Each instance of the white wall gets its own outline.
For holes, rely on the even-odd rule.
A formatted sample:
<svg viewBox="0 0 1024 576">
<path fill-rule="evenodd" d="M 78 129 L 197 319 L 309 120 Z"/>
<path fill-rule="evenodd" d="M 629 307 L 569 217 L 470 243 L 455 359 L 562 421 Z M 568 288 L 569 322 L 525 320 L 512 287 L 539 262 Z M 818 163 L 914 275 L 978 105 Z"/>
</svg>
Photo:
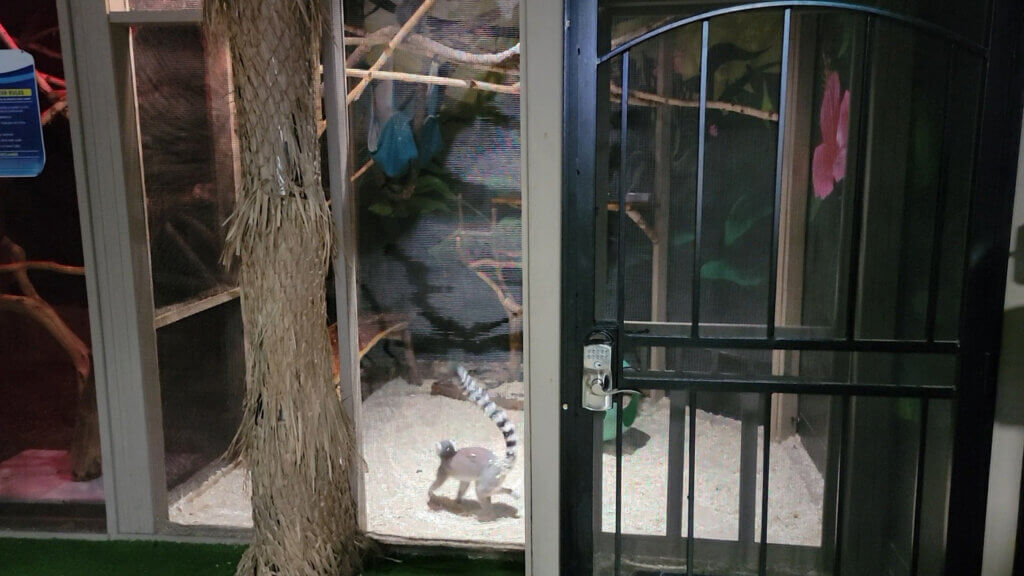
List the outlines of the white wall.
<svg viewBox="0 0 1024 576">
<path fill-rule="evenodd" d="M 1008 271 L 1004 319 L 1003 339 L 1000 366 L 986 522 L 985 547 L 982 573 L 986 576 L 1011 576 L 1013 567 L 1019 505 L 1022 459 L 1024 455 L 1024 285 L 1013 283 L 1013 260 Z M 1018 228 L 1024 224 L 1024 144 L 1018 161 L 1017 188 L 1013 219 L 1014 232 L 1011 241 L 1011 249 L 1017 243 Z"/>
</svg>

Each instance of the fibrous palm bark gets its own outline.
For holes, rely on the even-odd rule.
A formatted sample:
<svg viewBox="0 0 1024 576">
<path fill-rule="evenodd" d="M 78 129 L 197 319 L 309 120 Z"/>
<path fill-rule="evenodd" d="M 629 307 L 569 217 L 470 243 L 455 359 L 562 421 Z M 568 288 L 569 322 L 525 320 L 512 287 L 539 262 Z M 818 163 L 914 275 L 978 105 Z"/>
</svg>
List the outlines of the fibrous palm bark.
<svg viewBox="0 0 1024 576">
<path fill-rule="evenodd" d="M 236 114 L 243 182 L 228 231 L 229 251 L 240 259 L 240 280 L 246 349 L 247 379 L 244 420 L 230 452 L 247 463 L 251 474 L 254 539 L 237 568 L 238 575 L 350 575 L 358 572 L 361 541 L 349 475 L 355 459 L 352 428 L 334 391 L 326 317 L 325 279 L 331 252 L 331 220 L 321 180 L 317 132 L 322 14 L 319 0 L 206 0 L 204 17 L 210 30 L 227 36 L 231 46 Z"/>
</svg>

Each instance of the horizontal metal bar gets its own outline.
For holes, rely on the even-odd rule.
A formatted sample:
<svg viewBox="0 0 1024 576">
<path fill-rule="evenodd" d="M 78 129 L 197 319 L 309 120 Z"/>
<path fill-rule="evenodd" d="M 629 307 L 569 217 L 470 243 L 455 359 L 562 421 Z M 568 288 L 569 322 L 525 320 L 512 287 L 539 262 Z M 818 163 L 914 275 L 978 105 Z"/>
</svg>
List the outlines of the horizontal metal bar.
<svg viewBox="0 0 1024 576">
<path fill-rule="evenodd" d="M 774 339 L 760 338 L 694 338 L 683 336 L 674 336 L 626 333 L 623 344 L 627 346 L 658 346 L 688 348 L 708 348 L 731 349 L 827 351 L 844 352 L 910 353 L 921 354 L 957 354 L 960 350 L 960 343 L 951 341 L 931 342 L 920 340 L 859 340 L 827 339 L 811 340 L 778 338 Z"/>
<path fill-rule="evenodd" d="M 127 26 L 148 25 L 194 25 L 202 23 L 202 9 L 178 9 L 176 10 L 141 10 L 113 11 L 108 14 L 109 23 L 113 25 Z"/>
<path fill-rule="evenodd" d="M 597 63 L 601 64 L 616 57 L 620 54 L 659 35 L 687 25 L 725 15 L 759 10 L 800 8 L 824 10 L 838 10 L 874 16 L 898 22 L 942 38 L 968 51 L 987 58 L 987 52 L 984 46 L 948 29 L 922 19 L 903 15 L 883 9 L 843 2 L 801 0 L 799 1 L 779 1 L 759 2 L 728 7 L 701 13 L 666 24 L 618 46 L 598 58 Z"/>
<path fill-rule="evenodd" d="M 627 375 L 622 378 L 623 388 L 634 389 L 669 390 L 693 390 L 723 392 L 818 394 L 822 395 L 853 396 L 915 397 L 930 398 L 954 398 L 957 392 L 953 386 L 922 386 L 858 383 L 828 382 L 805 380 L 764 378 L 734 379 L 710 377 L 697 377 L 681 375 Z"/>
<path fill-rule="evenodd" d="M 632 558 L 648 563 L 657 562 L 683 569 L 685 549 L 689 539 L 676 535 L 652 535 L 622 534 L 621 537 Z M 798 574 L 808 573 L 817 567 L 821 554 L 821 547 L 792 544 L 769 543 L 767 547 L 770 557 L 787 559 L 786 567 Z M 707 538 L 697 538 L 692 540 L 701 553 L 701 559 L 724 562 L 735 557 L 743 549 L 741 544 L 733 540 L 719 540 Z M 611 548 L 614 535 L 608 531 L 595 534 L 595 548 L 607 550 Z"/>
</svg>

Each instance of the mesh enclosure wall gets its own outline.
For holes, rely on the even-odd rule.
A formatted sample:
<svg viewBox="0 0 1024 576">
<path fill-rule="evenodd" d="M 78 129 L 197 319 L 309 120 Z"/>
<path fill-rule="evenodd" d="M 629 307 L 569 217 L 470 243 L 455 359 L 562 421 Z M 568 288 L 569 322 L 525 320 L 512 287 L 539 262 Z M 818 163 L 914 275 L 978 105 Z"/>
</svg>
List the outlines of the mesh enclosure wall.
<svg viewBox="0 0 1024 576">
<path fill-rule="evenodd" d="M 434 443 L 451 438 L 457 447 L 476 446 L 502 454 L 501 434 L 475 404 L 465 399 L 451 377 L 457 364 L 464 365 L 485 387 L 523 437 L 521 365 L 522 327 L 522 274 L 517 2 L 499 1 L 438 2 L 425 13 L 381 70 L 397 76 L 373 80 L 350 106 L 351 165 L 357 175 L 360 345 L 367 344 L 376 332 L 407 321 L 404 339 L 389 337 L 363 349 L 362 365 L 364 457 L 368 465 L 366 496 L 369 531 L 397 536 L 508 545 L 522 544 L 525 534 L 520 503 L 504 495 L 494 497 L 492 515 L 474 500 L 473 490 L 461 501 L 452 479 L 427 501 L 427 493 L 439 464 Z M 421 3 L 374 0 L 345 3 L 347 34 L 352 45 L 348 51 L 349 91 L 358 90 L 360 70 L 368 70 L 379 58 L 385 43 L 412 17 Z M 522 492 L 522 463 L 517 463 L 504 479 L 504 487 Z M 428 84 L 409 75 L 432 76 Z M 466 81 L 482 83 L 468 89 Z M 439 87 L 438 82 L 463 84 Z"/>
</svg>

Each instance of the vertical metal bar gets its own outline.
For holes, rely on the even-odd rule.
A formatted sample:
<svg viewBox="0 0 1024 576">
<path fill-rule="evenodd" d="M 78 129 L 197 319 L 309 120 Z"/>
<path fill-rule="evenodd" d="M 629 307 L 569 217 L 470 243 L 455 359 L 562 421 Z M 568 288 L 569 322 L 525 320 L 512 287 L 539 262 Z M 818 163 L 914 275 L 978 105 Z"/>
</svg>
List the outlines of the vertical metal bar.
<svg viewBox="0 0 1024 576">
<path fill-rule="evenodd" d="M 952 136 L 948 123 L 950 112 L 953 88 L 954 60 L 953 45 L 949 45 L 944 103 L 941 118 L 943 137 L 940 145 L 938 185 L 935 204 L 935 216 L 932 240 L 928 300 L 926 316 L 926 337 L 928 342 L 934 342 L 938 295 L 941 267 L 942 240 L 944 231 L 946 198 L 948 185 L 947 181 L 948 175 L 947 170 L 949 147 L 949 142 Z"/>
<path fill-rule="evenodd" d="M 623 440 L 623 428 L 624 396 L 620 394 L 616 399 L 616 470 L 615 493 L 615 522 L 614 545 L 614 576 L 619 576 L 621 572 L 622 548 L 622 535 L 621 531 L 622 509 L 622 462 Z M 633 398 L 632 402 L 637 400 Z"/>
<path fill-rule="evenodd" d="M 687 524 L 688 528 L 687 535 L 687 576 L 693 576 L 695 529 L 694 523 L 695 517 L 695 480 L 696 472 L 695 468 L 696 434 L 696 409 L 697 393 L 692 387 L 689 392 L 688 406 L 689 420 L 688 457 L 688 492 Z"/>
<path fill-rule="evenodd" d="M 750 393 L 739 394 L 739 401 L 741 409 L 739 459 L 738 522 L 738 540 L 742 545 L 744 555 L 751 549 L 755 539 L 755 520 L 757 504 L 757 485 L 756 476 L 758 459 L 757 454 L 758 445 L 757 438 L 757 430 L 761 420 L 759 416 L 760 396 Z"/>
<path fill-rule="evenodd" d="M 772 229 L 770 272 L 768 278 L 768 294 L 766 327 L 768 340 L 773 340 L 775 335 L 778 269 L 783 172 L 785 131 L 787 110 L 786 109 L 787 98 L 790 42 L 790 32 L 792 9 L 785 9 L 783 20 L 780 78 L 780 88 L 776 163 Z"/>
<path fill-rule="evenodd" d="M 629 179 L 628 156 L 628 105 L 630 52 L 626 51 L 622 54 L 620 117 L 620 160 L 618 198 L 618 220 L 616 242 L 616 260 L 617 272 L 616 287 L 617 344 L 617 354 L 615 370 L 620 382 L 622 378 L 622 347 L 624 339 L 625 299 L 625 274 L 624 237 L 626 230 L 626 203 Z M 622 543 L 621 532 L 621 508 L 623 417 L 623 397 L 619 395 L 616 402 L 616 459 L 614 561 L 614 575 L 619 576 L 621 569 Z"/>
<path fill-rule="evenodd" d="M 702 31 L 700 65 L 700 88 L 698 134 L 697 180 L 696 187 L 693 268 L 693 284 L 691 322 L 691 336 L 695 338 L 699 337 L 701 286 L 700 272 L 701 266 L 703 203 L 703 196 L 705 169 L 705 142 L 708 81 L 708 63 L 709 23 L 706 19 L 702 24 Z"/>
<path fill-rule="evenodd" d="M 758 572 L 759 576 L 767 576 L 767 554 L 768 548 L 767 541 L 768 519 L 769 473 L 771 437 L 771 417 L 772 393 L 762 394 L 763 448 L 761 510 L 760 540 L 759 555 L 759 565 Z M 789 18 L 787 9 L 786 28 L 788 28 Z"/>
<path fill-rule="evenodd" d="M 871 99 L 872 47 L 872 38 L 874 27 L 874 17 L 867 16 L 864 34 L 863 59 L 861 71 L 861 91 L 858 107 L 858 143 L 857 170 L 859 174 L 854 187 L 853 209 L 847 294 L 846 326 L 845 327 L 847 340 L 854 340 L 857 303 L 858 284 L 860 269 L 860 256 L 864 195 L 865 189 L 870 116 L 869 111 Z"/>
<path fill-rule="evenodd" d="M 842 400 L 842 424 L 840 446 L 840 462 L 838 469 L 837 504 L 835 535 L 836 540 L 835 544 L 833 564 L 833 576 L 841 576 L 841 568 L 846 497 L 848 468 L 850 464 L 849 451 L 849 438 L 852 426 L 851 419 L 851 396 L 845 396 Z"/>
<path fill-rule="evenodd" d="M 682 391 L 670 391 L 668 395 L 670 404 L 670 415 L 668 449 L 668 464 L 666 514 L 666 535 L 670 541 L 675 541 L 682 536 L 682 523 L 685 459 L 686 433 L 686 404 Z"/>
<path fill-rule="evenodd" d="M 929 410 L 929 399 L 925 398 L 921 400 L 921 407 L 919 441 L 917 464 L 913 533 L 910 576 L 914 576 L 918 574 L 920 551 L 922 504 L 925 467 L 925 461 L 927 445 Z"/>
<path fill-rule="evenodd" d="M 620 117 L 620 157 L 616 246 L 616 264 L 617 268 L 616 289 L 616 312 L 618 335 L 618 343 L 620 347 L 624 340 L 625 300 L 625 260 L 624 251 L 625 245 L 624 238 L 626 230 L 626 206 L 629 178 L 628 153 L 628 101 L 630 52 L 626 51 L 622 55 Z M 621 374 L 621 360 L 616 367 L 616 373 Z"/>
</svg>

